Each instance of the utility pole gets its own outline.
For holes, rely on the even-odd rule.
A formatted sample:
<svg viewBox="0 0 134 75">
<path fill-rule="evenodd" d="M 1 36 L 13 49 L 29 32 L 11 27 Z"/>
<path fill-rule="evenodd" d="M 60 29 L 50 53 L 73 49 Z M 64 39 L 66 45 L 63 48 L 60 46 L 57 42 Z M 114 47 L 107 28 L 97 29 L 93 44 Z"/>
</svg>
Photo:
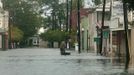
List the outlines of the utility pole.
<svg viewBox="0 0 134 75">
<path fill-rule="evenodd" d="M 78 25 L 78 52 L 81 53 L 81 43 L 80 39 L 81 41 L 80 32 L 80 0 L 77 0 L 77 7 L 78 11 L 77 9 L 78 22 L 77 21 Z"/>
<path fill-rule="evenodd" d="M 70 22 L 69 27 L 69 32 L 71 32 L 71 27 L 72 21 L 71 16 L 72 18 L 72 0 L 71 0 L 70 5 L 70 18 L 69 22 L 70 20 L 69 24 Z"/>
<path fill-rule="evenodd" d="M 67 9 L 66 16 L 66 30 L 67 32 L 69 27 L 68 24 L 68 15 L 69 17 L 68 13 L 69 9 L 68 8 L 68 0 L 66 0 L 66 11 Z"/>
<path fill-rule="evenodd" d="M 11 42 L 12 44 L 11 39 L 11 25 L 12 17 L 10 17 L 11 12 L 10 14 L 9 12 L 9 21 L 8 28 L 9 26 L 8 30 L 9 40 L 9 45 L 8 43 L 9 47 L 8 45 L 9 49 L 12 49 L 12 45 Z"/>
<path fill-rule="evenodd" d="M 69 3 L 70 7 L 69 5 L 70 8 L 69 9 L 70 14 L 69 15 L 69 34 L 71 34 L 71 32 L 72 26 L 71 28 L 72 22 L 72 0 L 70 0 Z M 71 48 L 71 42 L 70 41 L 71 37 L 69 37 L 69 43 L 68 41 L 69 49 Z"/>
<path fill-rule="evenodd" d="M 102 52 L 103 40 L 103 34 L 104 22 L 105 16 L 105 12 L 106 0 L 103 0 L 103 6 L 102 17 L 102 21 L 101 32 L 100 45 L 100 53 L 99 51 L 100 55 Z"/>
<path fill-rule="evenodd" d="M 123 0 L 123 4 L 124 18 L 124 24 L 125 34 L 125 38 L 126 48 L 126 52 L 125 50 L 126 54 L 125 66 L 125 70 L 129 69 L 128 68 L 129 63 L 130 59 L 129 49 L 128 40 L 128 21 L 127 10 L 127 6 L 125 2 L 125 0 Z"/>
<path fill-rule="evenodd" d="M 52 12 L 52 30 L 54 30 L 54 23 L 55 25 L 54 20 L 54 9 Z"/>
<path fill-rule="evenodd" d="M 58 13 L 59 25 L 60 25 L 59 28 L 61 31 L 61 12 L 60 14 L 61 10 L 60 9 Z"/>
</svg>

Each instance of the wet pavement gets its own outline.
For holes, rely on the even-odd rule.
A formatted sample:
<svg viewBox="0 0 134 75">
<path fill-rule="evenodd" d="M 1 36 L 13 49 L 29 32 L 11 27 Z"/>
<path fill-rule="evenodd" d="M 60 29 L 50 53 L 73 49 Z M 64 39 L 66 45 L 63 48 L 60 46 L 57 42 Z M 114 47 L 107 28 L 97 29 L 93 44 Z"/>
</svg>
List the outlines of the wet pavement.
<svg viewBox="0 0 134 75">
<path fill-rule="evenodd" d="M 84 53 L 78 54 L 77 52 L 71 51 L 71 55 L 67 56 L 61 56 L 59 50 L 60 49 L 50 49 L 32 48 L 28 48 L 26 49 L 17 49 L 5 51 L 0 51 L 0 75 L 134 75 L 134 73 L 132 74 L 128 74 L 125 72 L 124 71 L 124 64 L 118 62 L 118 59 L 112 59 L 107 57 L 97 56 L 93 53 Z"/>
</svg>

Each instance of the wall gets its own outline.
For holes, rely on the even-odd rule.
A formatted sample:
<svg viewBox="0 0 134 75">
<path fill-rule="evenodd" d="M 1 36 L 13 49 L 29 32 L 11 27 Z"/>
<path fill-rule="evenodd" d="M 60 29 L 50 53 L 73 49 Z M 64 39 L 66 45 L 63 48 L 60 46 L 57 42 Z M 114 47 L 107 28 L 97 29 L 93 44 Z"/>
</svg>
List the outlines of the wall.
<svg viewBox="0 0 134 75">
<path fill-rule="evenodd" d="M 88 41 L 87 38 L 88 40 L 87 35 L 87 31 L 89 28 L 89 23 L 88 25 L 89 20 L 88 22 L 88 16 L 87 18 L 86 16 L 82 18 L 81 21 L 81 46 L 83 49 L 81 50 L 85 50 L 83 51 L 87 50 L 87 44 L 88 46 L 87 41 Z M 82 29 L 83 29 L 83 30 L 82 31 Z"/>
<path fill-rule="evenodd" d="M 8 13 L 9 15 L 8 11 L 2 11 L 5 13 L 0 13 L 0 28 L 6 31 L 8 31 L 8 24 L 9 20 L 8 22 L 9 18 L 9 17 Z"/>
<path fill-rule="evenodd" d="M 97 33 L 96 28 L 97 24 L 96 26 L 97 20 L 97 12 L 93 12 L 89 14 L 89 38 L 90 44 L 89 42 L 90 46 L 90 50 L 95 50 L 96 52 L 96 42 L 94 40 L 95 37 L 97 37 Z"/>
<path fill-rule="evenodd" d="M 134 29 L 131 29 L 131 44 L 130 57 L 130 67 L 134 67 Z"/>
<path fill-rule="evenodd" d="M 2 35 L 0 35 L 0 50 L 2 47 Z"/>
<path fill-rule="evenodd" d="M 8 24 L 9 24 L 9 12 L 8 11 L 4 11 L 2 8 L 0 8 L 0 11 L 4 13 L 0 13 L 0 33 L 4 33 L 4 35 L 3 36 L 5 36 L 3 37 L 3 40 L 6 40 L 3 43 L 2 40 L 0 40 L 0 48 L 2 48 L 2 44 L 3 44 L 3 48 L 6 49 L 8 48 Z M 2 37 L 0 39 L 2 39 Z M 1 35 L 2 36 L 2 35 Z"/>
</svg>

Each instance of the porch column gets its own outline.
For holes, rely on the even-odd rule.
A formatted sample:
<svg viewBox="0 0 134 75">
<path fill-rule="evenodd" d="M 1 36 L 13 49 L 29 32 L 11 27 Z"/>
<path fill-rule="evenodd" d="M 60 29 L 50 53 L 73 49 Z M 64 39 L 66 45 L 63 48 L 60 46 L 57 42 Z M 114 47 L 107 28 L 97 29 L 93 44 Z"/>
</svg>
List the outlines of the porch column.
<svg viewBox="0 0 134 75">
<path fill-rule="evenodd" d="M 134 29 L 131 29 L 131 44 L 130 57 L 130 65 L 128 66 L 133 67 L 134 67 L 134 36 L 133 32 L 134 34 Z"/>
</svg>

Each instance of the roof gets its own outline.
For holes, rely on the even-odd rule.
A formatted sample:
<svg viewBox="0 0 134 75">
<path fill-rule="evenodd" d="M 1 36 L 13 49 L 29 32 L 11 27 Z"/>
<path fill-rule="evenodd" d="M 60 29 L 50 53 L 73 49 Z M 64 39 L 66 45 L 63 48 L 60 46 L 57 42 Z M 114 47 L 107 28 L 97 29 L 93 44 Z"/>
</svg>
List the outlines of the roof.
<svg viewBox="0 0 134 75">
<path fill-rule="evenodd" d="M 111 31 L 120 31 L 124 30 L 123 26 L 122 28 L 110 28 Z M 127 29 L 131 30 L 133 28 L 130 27 Z"/>
<path fill-rule="evenodd" d="M 72 25 L 71 23 L 72 27 L 72 28 L 76 28 L 77 26 L 77 10 L 73 10 L 72 12 L 71 21 Z M 96 9 L 85 8 L 87 9 L 84 8 L 82 9 L 80 9 L 80 16 L 81 18 L 85 16 L 88 16 L 89 13 L 93 13 L 95 10 Z"/>
</svg>

